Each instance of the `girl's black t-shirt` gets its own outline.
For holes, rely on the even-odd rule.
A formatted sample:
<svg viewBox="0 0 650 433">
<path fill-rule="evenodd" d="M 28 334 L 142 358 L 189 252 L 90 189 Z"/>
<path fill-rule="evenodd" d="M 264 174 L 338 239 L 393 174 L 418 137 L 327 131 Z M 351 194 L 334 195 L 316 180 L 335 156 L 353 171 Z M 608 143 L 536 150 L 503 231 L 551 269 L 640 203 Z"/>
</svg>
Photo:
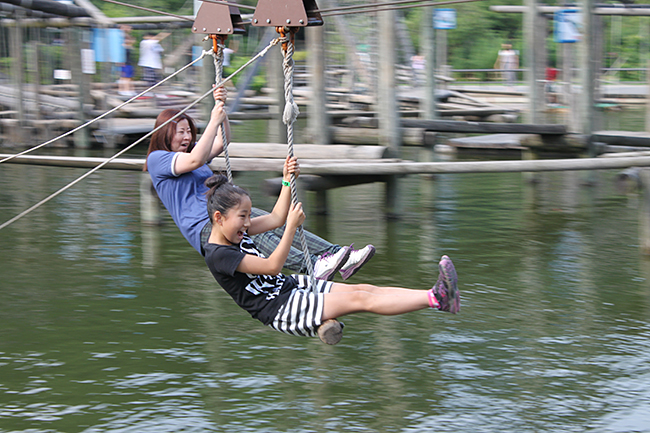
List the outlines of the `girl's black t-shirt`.
<svg viewBox="0 0 650 433">
<path fill-rule="evenodd" d="M 216 280 L 221 286 L 235 301 L 241 307 L 250 313 L 252 317 L 259 320 L 266 325 L 272 323 L 282 305 L 286 303 L 293 289 L 297 287 L 297 282 L 293 277 L 282 274 L 274 275 L 259 275 L 243 273 L 236 270 L 239 264 L 246 254 L 251 254 L 264 257 L 257 249 L 249 236 L 245 235 L 239 245 L 223 245 L 208 243 L 204 245 L 206 264 Z"/>
</svg>

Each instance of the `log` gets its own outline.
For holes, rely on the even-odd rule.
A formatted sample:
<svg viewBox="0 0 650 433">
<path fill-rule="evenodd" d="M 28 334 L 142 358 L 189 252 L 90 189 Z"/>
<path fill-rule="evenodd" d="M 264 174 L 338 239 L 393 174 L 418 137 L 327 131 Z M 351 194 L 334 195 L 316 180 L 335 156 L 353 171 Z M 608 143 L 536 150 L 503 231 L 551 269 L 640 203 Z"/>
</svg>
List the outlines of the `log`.
<svg viewBox="0 0 650 433">
<path fill-rule="evenodd" d="M 334 142 L 350 144 L 375 144 L 379 143 L 380 132 L 379 129 L 365 128 L 331 127 Z M 416 146 L 424 144 L 423 136 L 424 132 L 424 129 L 418 128 L 402 128 L 401 135 L 403 144 Z"/>
<path fill-rule="evenodd" d="M 592 134 L 592 141 L 613 145 L 616 145 L 638 147 L 650 147 L 650 133 L 646 132 L 616 131 L 597 131 Z"/>
<path fill-rule="evenodd" d="M 423 128 L 429 131 L 463 133 L 502 133 L 525 134 L 560 135 L 566 134 L 567 130 L 565 125 L 551 124 L 524 124 L 502 123 L 472 122 L 437 120 L 413 119 L 401 119 L 401 126 L 409 128 Z"/>
<path fill-rule="evenodd" d="M 301 175 L 298 179 L 298 188 L 302 190 L 313 191 L 324 191 L 337 188 L 361 184 L 386 181 L 387 176 L 378 175 L 376 176 L 357 176 L 353 175 L 345 176 L 330 176 L 308 175 Z M 278 196 L 282 187 L 282 177 L 267 179 L 264 182 L 263 189 L 266 194 L 270 196 Z"/>
<path fill-rule="evenodd" d="M 386 152 L 386 148 L 382 146 L 355 146 L 347 145 L 297 144 L 293 146 L 295 155 L 302 160 L 307 159 L 362 159 L 367 160 L 383 158 Z M 257 158 L 275 158 L 285 160 L 287 153 L 287 145 L 274 143 L 230 143 L 228 147 L 230 157 L 238 157 L 245 158 L 253 155 Z"/>
<path fill-rule="evenodd" d="M 616 169 L 623 169 L 631 167 L 650 167 L 650 155 L 634 157 L 557 159 L 539 160 L 481 161 L 431 162 L 416 162 L 385 159 L 379 160 L 301 160 L 301 173 L 305 175 L 310 174 L 345 176 L 349 175 L 362 176 L 452 173 L 486 173 L 562 171 Z M 6 162 L 24 164 L 92 168 L 104 162 L 107 158 L 92 158 L 45 156 L 21 155 Z M 233 158 L 232 163 L 233 171 L 281 171 L 283 162 L 279 159 L 247 158 Z M 106 169 L 141 170 L 144 158 L 117 158 L 106 165 Z M 0 161 L 13 155 L 0 154 Z"/>
</svg>

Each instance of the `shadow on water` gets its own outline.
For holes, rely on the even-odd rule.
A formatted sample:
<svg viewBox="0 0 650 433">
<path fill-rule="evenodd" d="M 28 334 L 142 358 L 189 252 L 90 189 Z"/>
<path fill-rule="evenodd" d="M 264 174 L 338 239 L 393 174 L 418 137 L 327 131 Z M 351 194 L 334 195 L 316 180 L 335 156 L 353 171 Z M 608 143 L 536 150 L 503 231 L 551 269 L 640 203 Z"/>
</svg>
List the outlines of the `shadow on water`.
<svg viewBox="0 0 650 433">
<path fill-rule="evenodd" d="M 379 252 L 352 281 L 427 289 L 436 280 L 439 255 L 450 254 L 458 268 L 463 299 L 463 312 L 456 316 L 426 310 L 398 317 L 348 316 L 343 342 L 333 347 L 275 332 L 252 320 L 216 285 L 199 255 L 186 243 L 167 216 L 163 227 L 143 227 L 139 221 L 138 173 L 107 171 L 91 177 L 82 188 L 70 190 L 0 233 L 0 421 L 3 431 L 163 432 L 167 431 L 286 432 L 364 431 L 371 432 L 480 431 L 518 432 L 563 431 L 625 432 L 650 430 L 650 298 L 650 261 L 639 253 L 637 232 L 638 194 L 621 195 L 614 187 L 615 171 L 598 171 L 596 186 L 584 187 L 585 172 L 542 173 L 536 186 L 527 184 L 519 174 L 411 176 L 400 179 L 402 220 L 387 222 L 383 216 L 383 184 L 369 184 L 331 191 L 329 217 L 310 218 L 314 197 L 306 193 L 308 228 L 337 243 L 374 244 Z M 80 174 L 80 170 L 12 165 L 0 167 L 0 220 L 5 221 Z M 251 191 L 256 205 L 269 208 L 274 201 L 260 192 L 264 173 L 237 177 L 237 182 Z"/>
</svg>

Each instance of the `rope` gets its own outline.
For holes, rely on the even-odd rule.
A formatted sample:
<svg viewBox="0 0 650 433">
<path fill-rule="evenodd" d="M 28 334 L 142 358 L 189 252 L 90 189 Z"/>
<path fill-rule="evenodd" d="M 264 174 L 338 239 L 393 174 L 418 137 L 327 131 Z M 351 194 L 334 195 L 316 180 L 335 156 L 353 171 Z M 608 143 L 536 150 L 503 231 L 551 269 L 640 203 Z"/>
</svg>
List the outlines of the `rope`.
<svg viewBox="0 0 650 433">
<path fill-rule="evenodd" d="M 287 125 L 287 133 L 288 155 L 294 157 L 293 137 L 294 139 L 293 125 L 299 114 L 299 108 L 293 97 L 293 81 L 294 63 L 293 59 L 294 47 L 294 35 L 298 28 L 291 28 L 289 37 L 286 37 L 284 28 L 277 28 L 282 37 L 283 69 L 284 74 L 285 102 L 285 106 L 282 119 L 284 124 Z M 312 286 L 315 286 L 315 279 L 312 261 L 302 225 L 298 226 L 298 232 L 304 255 L 305 264 L 310 277 Z M 296 177 L 294 173 L 291 173 L 290 182 L 292 203 L 298 203 Z"/>
<path fill-rule="evenodd" d="M 223 86 L 222 80 L 223 70 L 223 50 L 225 46 L 223 42 L 225 38 L 221 35 L 216 36 L 212 36 L 217 49 L 216 53 L 213 47 L 213 54 L 215 69 L 215 83 L 216 87 Z M 232 184 L 233 179 L 228 149 L 228 142 L 224 125 L 222 123 L 221 127 L 223 150 L 226 166 L 228 181 Z"/>
<path fill-rule="evenodd" d="M 152 90 L 156 88 L 201 60 L 207 55 L 211 53 L 211 51 L 203 51 L 202 55 L 187 65 L 175 72 L 156 84 L 112 109 L 89 121 L 61 135 L 34 147 L 0 160 L 0 164 L 33 151 L 66 137 L 100 120 L 118 110 Z"/>
<path fill-rule="evenodd" d="M 149 137 L 160 129 L 176 119 L 179 116 L 183 114 L 196 105 L 212 93 L 214 89 L 211 89 L 205 93 L 174 116 L 135 142 L 125 148 L 67 185 L 61 188 L 36 204 L 0 225 L 0 231 L 4 228 L 28 214 L 62 193 L 89 176 Z M 281 40 L 277 37 L 265 48 L 221 82 L 224 83 L 230 80 L 243 69 L 267 53 L 269 49 L 276 45 Z M 211 51 L 204 51 L 201 58 L 210 53 Z M 20 155 L 12 155 L 12 157 L 7 158 L 3 161 L 14 158 Z"/>
</svg>

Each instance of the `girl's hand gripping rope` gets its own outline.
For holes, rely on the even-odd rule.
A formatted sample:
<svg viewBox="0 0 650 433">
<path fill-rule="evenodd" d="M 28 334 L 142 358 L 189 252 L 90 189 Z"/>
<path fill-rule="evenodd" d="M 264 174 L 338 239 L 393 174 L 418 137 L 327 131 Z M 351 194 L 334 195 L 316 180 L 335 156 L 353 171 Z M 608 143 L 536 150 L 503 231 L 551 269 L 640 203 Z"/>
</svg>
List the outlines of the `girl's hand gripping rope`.
<svg viewBox="0 0 650 433">
<path fill-rule="evenodd" d="M 287 229 L 293 231 L 294 231 L 304 222 L 306 217 L 303 210 L 301 201 L 292 205 L 287 218 Z"/>
<path fill-rule="evenodd" d="M 300 167 L 298 162 L 297 157 L 293 156 L 294 157 L 287 156 L 284 163 L 283 172 L 283 180 L 290 181 L 290 175 L 293 174 L 297 179 L 300 173 Z"/>
<path fill-rule="evenodd" d="M 227 90 L 224 86 L 216 87 L 213 83 L 214 91 L 213 93 L 214 95 L 215 102 L 220 101 L 224 103 L 225 104 L 227 100 Z"/>
</svg>

